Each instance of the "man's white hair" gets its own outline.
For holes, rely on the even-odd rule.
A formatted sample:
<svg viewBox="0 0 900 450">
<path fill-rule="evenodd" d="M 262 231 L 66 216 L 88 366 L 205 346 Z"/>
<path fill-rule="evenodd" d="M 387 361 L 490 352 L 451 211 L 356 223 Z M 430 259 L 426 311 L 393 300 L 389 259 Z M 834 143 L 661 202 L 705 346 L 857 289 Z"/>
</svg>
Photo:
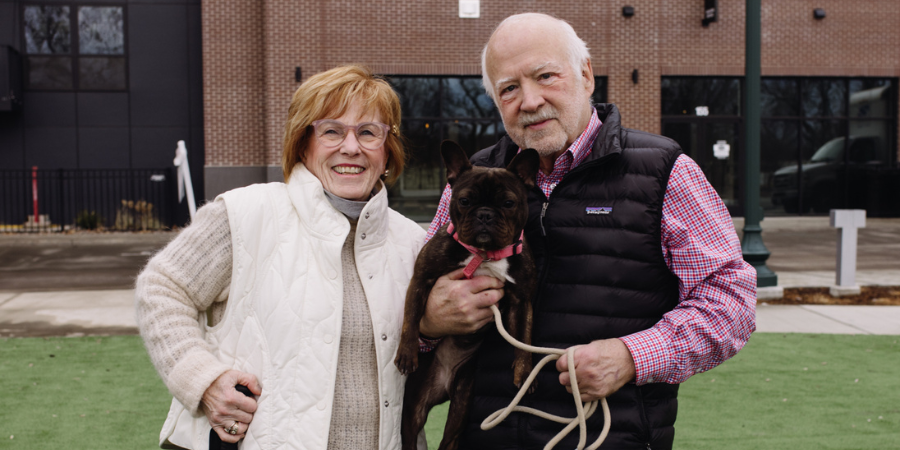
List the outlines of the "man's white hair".
<svg viewBox="0 0 900 450">
<path fill-rule="evenodd" d="M 510 16 L 499 23 L 492 33 L 481 54 L 482 82 L 485 90 L 492 99 L 496 106 L 497 102 L 495 87 L 487 71 L 487 57 L 490 41 L 498 31 L 505 26 L 536 20 L 546 20 L 557 25 L 564 40 L 564 51 L 575 74 L 580 75 L 583 66 L 590 58 L 589 50 L 586 44 L 577 34 L 573 28 L 568 22 L 546 14 L 538 13 L 523 13 Z"/>
</svg>

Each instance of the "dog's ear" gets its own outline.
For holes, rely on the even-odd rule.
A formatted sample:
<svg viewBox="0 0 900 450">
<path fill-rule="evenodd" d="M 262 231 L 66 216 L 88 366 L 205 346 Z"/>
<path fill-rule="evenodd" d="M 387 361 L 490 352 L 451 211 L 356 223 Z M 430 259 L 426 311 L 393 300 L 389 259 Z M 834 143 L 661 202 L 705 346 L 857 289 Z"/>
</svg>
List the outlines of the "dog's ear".
<svg viewBox="0 0 900 450">
<path fill-rule="evenodd" d="M 535 187 L 536 174 L 539 169 L 539 156 L 535 149 L 524 149 L 516 155 L 506 169 L 511 171 L 519 177 L 524 182 L 527 187 Z"/>
<path fill-rule="evenodd" d="M 455 141 L 446 140 L 441 143 L 441 153 L 447 172 L 448 183 L 452 186 L 461 174 L 473 168 L 462 148 Z"/>
</svg>

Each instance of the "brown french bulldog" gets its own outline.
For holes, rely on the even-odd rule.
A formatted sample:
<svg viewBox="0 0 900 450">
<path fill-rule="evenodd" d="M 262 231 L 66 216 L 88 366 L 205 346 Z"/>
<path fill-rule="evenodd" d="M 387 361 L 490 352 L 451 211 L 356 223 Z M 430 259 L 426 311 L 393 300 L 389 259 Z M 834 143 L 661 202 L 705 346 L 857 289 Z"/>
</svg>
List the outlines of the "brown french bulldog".
<svg viewBox="0 0 900 450">
<path fill-rule="evenodd" d="M 512 336 L 527 344 L 531 343 L 532 298 L 536 285 L 536 271 L 534 261 L 523 238 L 523 231 L 527 218 L 526 189 L 534 186 L 539 163 L 538 154 L 532 149 L 524 150 L 514 157 L 506 169 L 473 167 L 460 146 L 451 141 L 443 141 L 441 151 L 447 171 L 447 178 L 453 192 L 449 207 L 451 221 L 436 233 L 419 253 L 406 297 L 403 327 L 395 363 L 401 373 L 409 375 L 406 385 L 401 431 L 403 450 L 415 450 L 418 436 L 432 407 L 449 399 L 450 405 L 440 450 L 457 449 L 466 418 L 474 380 L 474 355 L 482 340 L 485 327 L 474 334 L 447 336 L 433 352 L 419 354 L 419 326 L 430 291 L 439 277 L 465 266 L 467 276 L 490 275 L 505 281 L 504 296 L 498 304 L 505 327 Z M 516 349 L 511 383 L 521 386 L 533 367 L 530 353 Z"/>
</svg>

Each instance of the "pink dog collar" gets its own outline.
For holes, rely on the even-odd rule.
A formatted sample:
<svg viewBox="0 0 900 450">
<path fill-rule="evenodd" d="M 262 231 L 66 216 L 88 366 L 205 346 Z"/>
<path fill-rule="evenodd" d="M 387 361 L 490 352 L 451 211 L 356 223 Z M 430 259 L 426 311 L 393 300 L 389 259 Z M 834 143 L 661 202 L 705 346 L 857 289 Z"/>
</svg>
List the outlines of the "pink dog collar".
<svg viewBox="0 0 900 450">
<path fill-rule="evenodd" d="M 511 245 L 499 250 L 489 251 L 485 251 L 464 243 L 460 241 L 454 227 L 452 221 L 448 227 L 447 232 L 461 245 L 475 256 L 464 269 L 464 274 L 467 279 L 473 278 L 475 272 L 482 262 L 487 261 L 497 261 L 522 252 L 523 248 L 524 230 L 520 235 L 519 239 Z"/>
</svg>

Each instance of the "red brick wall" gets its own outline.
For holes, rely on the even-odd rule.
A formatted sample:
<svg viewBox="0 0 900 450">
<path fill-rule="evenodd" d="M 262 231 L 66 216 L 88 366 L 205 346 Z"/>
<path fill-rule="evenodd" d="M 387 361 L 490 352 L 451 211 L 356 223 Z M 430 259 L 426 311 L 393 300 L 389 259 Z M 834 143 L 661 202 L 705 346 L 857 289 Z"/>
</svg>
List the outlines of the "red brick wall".
<svg viewBox="0 0 900 450">
<path fill-rule="evenodd" d="M 619 105 L 626 126 L 654 132 L 660 132 L 660 77 L 670 75 L 742 75 L 744 63 L 744 0 L 719 0 L 719 20 L 703 28 L 703 0 L 631 0 L 623 3 L 574 0 L 540 1 L 482 0 L 479 19 L 459 19 L 456 0 L 388 1 L 224 0 L 203 2 L 204 50 L 204 95 L 207 165 L 280 165 L 283 126 L 290 97 L 298 85 L 294 80 L 294 67 L 301 67 L 304 78 L 343 63 L 360 62 L 384 74 L 432 74 L 465 75 L 480 74 L 480 50 L 496 24 L 510 14 L 529 11 L 546 12 L 569 21 L 591 49 L 595 74 L 608 76 L 608 98 Z M 762 0 L 762 75 L 845 76 L 900 76 L 900 0 Z M 620 8 L 626 3 L 636 8 L 634 17 L 624 18 Z M 828 12 L 824 20 L 814 20 L 812 11 L 819 6 Z M 637 85 L 630 80 L 634 68 L 640 73 Z"/>
<path fill-rule="evenodd" d="M 207 166 L 265 166 L 264 142 L 266 137 L 264 110 L 265 96 L 263 89 L 263 57 L 262 8 L 259 0 L 218 0 L 202 2 L 203 74 L 205 157 Z"/>
</svg>

